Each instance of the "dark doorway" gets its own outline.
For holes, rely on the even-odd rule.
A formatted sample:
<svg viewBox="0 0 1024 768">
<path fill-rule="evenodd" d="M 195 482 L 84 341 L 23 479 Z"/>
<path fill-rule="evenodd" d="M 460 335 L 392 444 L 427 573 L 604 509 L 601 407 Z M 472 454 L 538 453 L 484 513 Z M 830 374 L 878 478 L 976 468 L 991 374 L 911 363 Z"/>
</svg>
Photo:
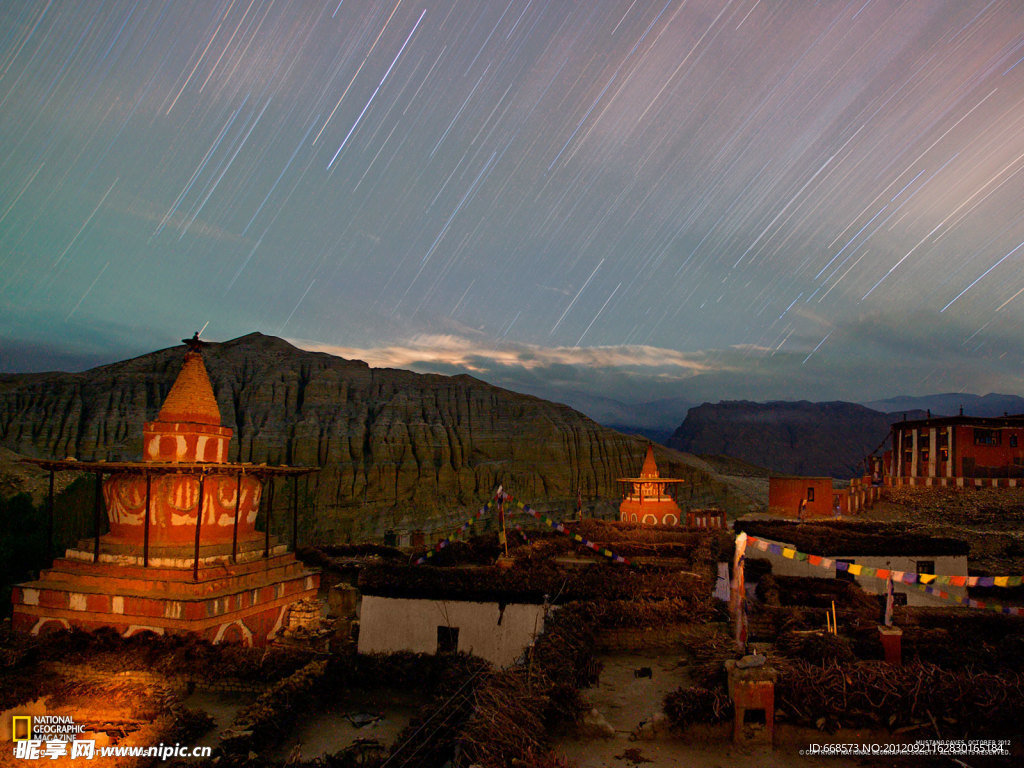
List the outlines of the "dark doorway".
<svg viewBox="0 0 1024 768">
<path fill-rule="evenodd" d="M 458 649 L 459 627 L 437 626 L 437 654 L 450 653 L 456 653 Z"/>
</svg>

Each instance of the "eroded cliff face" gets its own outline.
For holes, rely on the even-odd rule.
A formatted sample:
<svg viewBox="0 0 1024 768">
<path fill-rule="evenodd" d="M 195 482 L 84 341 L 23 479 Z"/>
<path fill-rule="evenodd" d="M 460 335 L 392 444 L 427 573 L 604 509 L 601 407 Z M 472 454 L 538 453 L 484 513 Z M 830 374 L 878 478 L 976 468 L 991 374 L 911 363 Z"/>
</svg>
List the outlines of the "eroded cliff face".
<svg viewBox="0 0 1024 768">
<path fill-rule="evenodd" d="M 487 499 L 499 483 L 529 503 L 569 501 L 579 489 L 585 499 L 619 498 L 615 478 L 634 475 L 642 462 L 647 442 L 602 427 L 568 407 L 495 387 L 468 376 L 449 377 L 367 367 L 366 363 L 300 350 L 277 338 L 254 334 L 210 347 L 203 354 L 225 426 L 234 429 L 230 460 L 322 467 L 320 473 L 300 482 L 299 495 L 305 528 L 320 531 L 322 538 L 337 538 L 404 521 L 403 517 L 434 514 Z M 76 374 L 43 374 L 5 377 L 0 383 L 0 445 L 26 456 L 137 461 L 141 456 L 143 422 L 154 419 L 182 364 L 182 346 Z M 704 503 L 729 503 L 726 487 L 666 448 L 657 455 L 662 473 L 691 480 L 683 495 Z M 290 486 L 279 488 L 278 500 L 286 505 Z M 380 526 L 365 518 L 371 512 L 381 518 Z"/>
</svg>

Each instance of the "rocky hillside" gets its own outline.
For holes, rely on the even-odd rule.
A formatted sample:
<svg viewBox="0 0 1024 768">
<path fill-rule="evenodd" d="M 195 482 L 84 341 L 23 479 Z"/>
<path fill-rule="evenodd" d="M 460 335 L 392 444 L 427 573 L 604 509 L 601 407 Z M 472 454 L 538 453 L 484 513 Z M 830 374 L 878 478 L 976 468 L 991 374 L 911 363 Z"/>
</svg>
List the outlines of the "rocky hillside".
<svg viewBox="0 0 1024 768">
<path fill-rule="evenodd" d="M 430 525 L 423 518 L 486 499 L 499 482 L 530 503 L 569 503 L 579 487 L 585 500 L 617 497 L 616 477 L 634 475 L 642 462 L 646 443 L 602 427 L 568 407 L 494 387 L 468 376 L 449 377 L 370 367 L 361 362 L 300 350 L 278 338 L 254 334 L 209 347 L 203 354 L 225 425 L 235 429 L 231 460 L 319 466 L 321 471 L 299 487 L 304 526 L 319 538 L 337 540 L 397 525 Z M 83 372 L 0 377 L 0 446 L 26 456 L 113 460 L 140 458 L 143 422 L 154 418 L 182 363 L 183 346 Z M 663 474 L 689 478 L 688 490 L 695 503 L 721 503 L 736 511 L 748 506 L 697 461 L 659 447 L 657 455 Z"/>
<path fill-rule="evenodd" d="M 889 433 L 890 424 L 898 419 L 890 415 L 847 402 L 813 403 L 807 401 L 757 403 L 746 401 L 724 401 L 717 404 L 706 403 L 690 410 L 685 420 L 667 444 L 678 450 L 696 454 L 720 454 L 734 457 L 777 473 L 844 478 L 858 476 L 864 472 L 863 459 L 882 444 Z"/>
</svg>

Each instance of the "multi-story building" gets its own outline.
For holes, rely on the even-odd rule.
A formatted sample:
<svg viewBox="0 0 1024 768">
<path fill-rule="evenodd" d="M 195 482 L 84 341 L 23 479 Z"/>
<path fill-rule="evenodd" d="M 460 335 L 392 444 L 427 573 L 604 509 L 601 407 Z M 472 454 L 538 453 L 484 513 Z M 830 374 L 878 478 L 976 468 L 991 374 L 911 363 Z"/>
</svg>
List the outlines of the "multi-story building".
<svg viewBox="0 0 1024 768">
<path fill-rule="evenodd" d="M 892 425 L 893 448 L 888 458 L 888 485 L 1024 487 L 1024 414 L 987 419 L 961 415 L 899 422 Z"/>
</svg>

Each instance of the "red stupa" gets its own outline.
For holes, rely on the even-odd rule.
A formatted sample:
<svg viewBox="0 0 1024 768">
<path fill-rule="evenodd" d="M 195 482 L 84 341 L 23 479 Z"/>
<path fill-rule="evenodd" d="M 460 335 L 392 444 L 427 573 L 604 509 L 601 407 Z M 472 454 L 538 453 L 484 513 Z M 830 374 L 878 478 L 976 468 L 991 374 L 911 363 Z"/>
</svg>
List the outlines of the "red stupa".
<svg viewBox="0 0 1024 768">
<path fill-rule="evenodd" d="M 184 364 L 155 421 L 143 425 L 143 462 L 99 462 L 27 460 L 52 471 L 92 471 L 102 483 L 102 499 L 96 494 L 95 538 L 70 549 L 36 580 L 13 588 L 13 629 L 34 634 L 55 629 L 112 627 L 127 636 L 139 631 L 196 633 L 214 642 L 236 641 L 255 646 L 270 642 L 283 625 L 290 604 L 316 594 L 320 579 L 270 536 L 254 529 L 265 479 L 304 475 L 316 469 L 226 462 L 232 429 L 221 426 L 220 413 L 202 357 L 203 342 L 194 336 L 188 343 Z M 99 513 L 104 501 L 109 521 L 109 533 L 99 536 Z"/>
<path fill-rule="evenodd" d="M 686 482 L 681 479 L 661 478 L 654 457 L 653 446 L 649 445 L 639 477 L 629 478 L 619 478 L 617 482 L 623 484 L 623 499 L 620 505 L 620 520 L 624 522 L 636 522 L 649 525 L 680 525 L 681 511 L 675 500 L 666 493 L 667 486 Z"/>
</svg>

